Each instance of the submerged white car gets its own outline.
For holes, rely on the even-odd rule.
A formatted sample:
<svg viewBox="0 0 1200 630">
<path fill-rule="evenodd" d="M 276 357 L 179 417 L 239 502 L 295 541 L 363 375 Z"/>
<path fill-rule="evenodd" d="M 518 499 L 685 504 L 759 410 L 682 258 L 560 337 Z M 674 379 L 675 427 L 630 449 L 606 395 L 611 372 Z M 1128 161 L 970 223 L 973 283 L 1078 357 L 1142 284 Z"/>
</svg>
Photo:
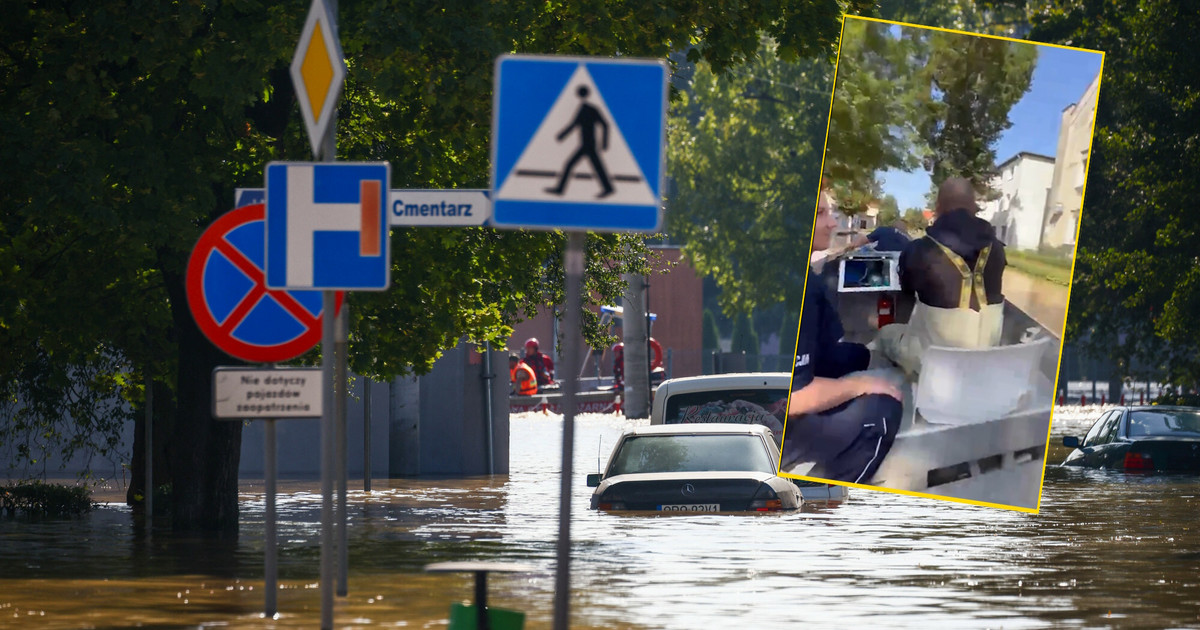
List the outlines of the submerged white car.
<svg viewBox="0 0 1200 630">
<path fill-rule="evenodd" d="M 803 501 L 800 489 L 790 480 L 776 475 L 779 453 L 770 430 L 758 424 L 692 424 L 641 427 L 625 432 L 614 447 L 605 472 L 587 475 L 588 486 L 596 488 L 589 504 L 592 509 L 676 512 L 767 512 L 800 508 Z"/>
<path fill-rule="evenodd" d="M 722 374 L 679 378 L 666 381 L 656 390 L 651 413 L 651 425 L 695 426 L 708 423 L 735 423 L 764 426 L 770 429 L 777 449 L 781 441 L 791 376 L 789 372 Z M 849 488 L 816 481 L 793 479 L 794 483 L 799 486 L 805 501 L 842 501 L 848 497 Z M 773 465 L 778 466 L 778 452 Z"/>
</svg>

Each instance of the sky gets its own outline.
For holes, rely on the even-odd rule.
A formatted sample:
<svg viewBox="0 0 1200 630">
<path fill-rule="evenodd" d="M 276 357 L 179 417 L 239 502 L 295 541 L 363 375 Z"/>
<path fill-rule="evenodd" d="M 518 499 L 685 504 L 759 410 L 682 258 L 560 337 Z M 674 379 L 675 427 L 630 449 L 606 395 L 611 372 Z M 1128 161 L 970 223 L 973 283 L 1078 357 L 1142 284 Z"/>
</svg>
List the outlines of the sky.
<svg viewBox="0 0 1200 630">
<path fill-rule="evenodd" d="M 995 146 L 997 163 L 1001 163 L 1022 151 L 1055 157 L 1062 110 L 1080 98 L 1091 81 L 1101 69 L 1101 57 L 1099 53 L 1042 45 L 1032 77 L 1031 88 L 1009 113 L 1013 126 L 1002 134 Z M 920 168 L 910 174 L 900 171 L 885 171 L 880 174 L 883 193 L 895 195 L 900 210 L 925 207 L 925 194 L 930 190 L 929 174 Z"/>
</svg>

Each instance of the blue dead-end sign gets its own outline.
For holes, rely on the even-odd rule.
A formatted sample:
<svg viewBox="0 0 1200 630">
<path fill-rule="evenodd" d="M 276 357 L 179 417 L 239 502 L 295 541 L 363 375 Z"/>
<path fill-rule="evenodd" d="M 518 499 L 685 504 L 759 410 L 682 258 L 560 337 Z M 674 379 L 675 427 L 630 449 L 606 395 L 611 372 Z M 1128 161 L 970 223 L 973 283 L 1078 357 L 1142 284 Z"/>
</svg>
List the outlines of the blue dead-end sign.
<svg viewBox="0 0 1200 630">
<path fill-rule="evenodd" d="M 387 208 L 390 174 L 389 163 L 355 163 L 349 162 L 303 163 L 271 162 L 265 170 L 266 240 L 266 285 L 271 289 L 330 290 L 386 290 L 390 282 L 390 245 Z"/>
<path fill-rule="evenodd" d="M 661 227 L 668 75 L 664 61 L 550 56 L 506 55 L 497 59 L 493 129 L 492 222 L 497 227 L 610 231 L 656 231 Z"/>
</svg>

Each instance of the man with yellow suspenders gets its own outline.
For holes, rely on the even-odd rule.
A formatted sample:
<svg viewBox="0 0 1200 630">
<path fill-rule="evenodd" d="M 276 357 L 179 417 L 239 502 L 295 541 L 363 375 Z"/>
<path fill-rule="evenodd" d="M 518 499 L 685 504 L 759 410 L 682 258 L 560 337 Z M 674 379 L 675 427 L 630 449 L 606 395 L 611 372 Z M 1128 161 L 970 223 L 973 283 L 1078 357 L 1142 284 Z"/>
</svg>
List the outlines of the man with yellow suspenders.
<svg viewBox="0 0 1200 630">
<path fill-rule="evenodd" d="M 1002 279 L 1006 261 L 1004 244 L 996 238 L 994 228 L 986 221 L 975 216 L 979 210 L 971 181 L 961 178 L 949 178 L 939 188 L 935 211 L 935 222 L 926 230 L 926 236 L 911 243 L 900 256 L 899 275 L 902 291 L 916 295 L 916 302 L 908 324 L 889 325 L 880 330 L 877 344 L 880 351 L 914 379 L 919 374 L 922 355 L 929 346 L 969 348 L 987 348 L 999 344 L 1003 325 L 1004 297 L 1002 291 Z"/>
</svg>

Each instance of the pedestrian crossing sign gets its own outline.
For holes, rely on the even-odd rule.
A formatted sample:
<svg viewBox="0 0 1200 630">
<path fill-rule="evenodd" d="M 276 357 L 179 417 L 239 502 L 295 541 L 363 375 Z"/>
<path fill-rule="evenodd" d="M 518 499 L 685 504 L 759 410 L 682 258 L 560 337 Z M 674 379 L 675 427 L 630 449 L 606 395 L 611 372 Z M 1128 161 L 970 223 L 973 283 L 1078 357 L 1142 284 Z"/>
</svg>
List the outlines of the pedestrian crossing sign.
<svg viewBox="0 0 1200 630">
<path fill-rule="evenodd" d="M 668 70 L 664 61 L 555 56 L 505 55 L 497 58 L 493 113 L 492 172 L 493 223 L 496 227 L 606 231 L 657 231 L 661 225 Z"/>
</svg>

